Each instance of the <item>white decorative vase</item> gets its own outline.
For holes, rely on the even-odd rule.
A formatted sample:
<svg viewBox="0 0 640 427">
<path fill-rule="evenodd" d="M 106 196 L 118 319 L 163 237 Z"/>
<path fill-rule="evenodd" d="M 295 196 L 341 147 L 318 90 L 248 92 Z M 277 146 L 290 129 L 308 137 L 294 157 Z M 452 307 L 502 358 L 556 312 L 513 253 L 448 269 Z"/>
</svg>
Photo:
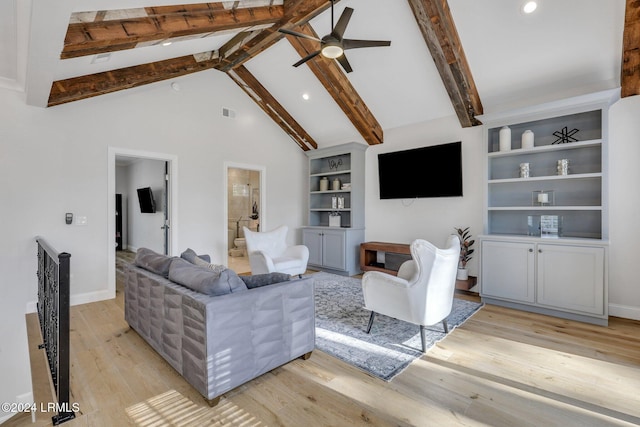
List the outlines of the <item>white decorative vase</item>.
<svg viewBox="0 0 640 427">
<path fill-rule="evenodd" d="M 341 225 L 341 216 L 339 215 L 329 215 L 329 226 L 332 227 L 340 227 Z"/>
<path fill-rule="evenodd" d="M 329 182 L 328 178 L 324 177 L 320 179 L 319 186 L 320 191 L 326 191 L 328 190 Z"/>
<path fill-rule="evenodd" d="M 458 268 L 457 270 L 457 274 L 456 279 L 459 280 L 468 280 L 468 269 L 466 268 Z"/>
<path fill-rule="evenodd" d="M 511 149 L 511 130 L 508 126 L 504 126 L 500 129 L 499 134 L 499 145 L 500 151 L 510 151 Z"/>
<path fill-rule="evenodd" d="M 522 135 L 522 148 L 525 149 L 529 149 L 534 147 L 534 133 L 530 130 L 526 130 Z"/>
</svg>

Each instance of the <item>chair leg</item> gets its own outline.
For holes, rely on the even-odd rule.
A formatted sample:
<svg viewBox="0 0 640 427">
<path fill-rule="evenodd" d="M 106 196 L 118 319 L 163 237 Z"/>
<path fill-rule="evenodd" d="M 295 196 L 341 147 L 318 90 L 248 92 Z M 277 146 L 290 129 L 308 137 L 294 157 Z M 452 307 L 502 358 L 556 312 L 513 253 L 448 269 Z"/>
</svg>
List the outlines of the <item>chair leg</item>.
<svg viewBox="0 0 640 427">
<path fill-rule="evenodd" d="M 376 313 L 372 311 L 369 319 L 368 326 L 366 332 L 368 334 L 369 334 L 373 324 Z"/>
<path fill-rule="evenodd" d="M 426 338 L 425 334 L 426 330 L 424 326 L 422 325 L 420 325 L 420 332 L 422 348 L 422 352 L 425 353 L 426 351 Z"/>
<path fill-rule="evenodd" d="M 443 327 L 446 335 L 447 334 L 449 333 L 448 323 L 447 325 L 447 320 L 445 319 L 443 319 L 442 324 L 443 322 Z"/>
</svg>

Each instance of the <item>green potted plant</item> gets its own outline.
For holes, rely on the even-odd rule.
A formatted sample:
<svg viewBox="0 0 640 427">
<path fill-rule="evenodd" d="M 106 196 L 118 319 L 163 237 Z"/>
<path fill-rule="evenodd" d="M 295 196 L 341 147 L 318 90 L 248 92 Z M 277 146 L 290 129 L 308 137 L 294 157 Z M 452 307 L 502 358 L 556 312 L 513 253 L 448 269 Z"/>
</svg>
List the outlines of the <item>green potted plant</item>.
<svg viewBox="0 0 640 427">
<path fill-rule="evenodd" d="M 457 276 L 457 280 L 468 280 L 468 270 L 466 266 L 468 261 L 472 259 L 472 254 L 474 253 L 474 249 L 471 248 L 476 241 L 471 238 L 472 236 L 469 230 L 470 227 L 462 228 L 454 228 L 459 236 L 460 242 L 460 252 L 458 270 Z"/>
</svg>

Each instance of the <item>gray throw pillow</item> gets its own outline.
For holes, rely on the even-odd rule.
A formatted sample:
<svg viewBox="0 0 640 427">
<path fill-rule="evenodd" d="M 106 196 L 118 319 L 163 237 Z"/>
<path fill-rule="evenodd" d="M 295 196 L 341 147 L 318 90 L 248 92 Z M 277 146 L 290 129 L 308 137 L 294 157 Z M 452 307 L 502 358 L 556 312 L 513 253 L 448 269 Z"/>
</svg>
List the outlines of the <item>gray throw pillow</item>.
<svg viewBox="0 0 640 427">
<path fill-rule="evenodd" d="M 171 263 L 169 271 L 169 279 L 176 283 L 198 292 L 212 296 L 218 296 L 240 291 L 247 290 L 247 286 L 233 270 L 226 269 L 218 273 L 208 269 L 196 266 L 181 258 L 175 258 Z"/>
<path fill-rule="evenodd" d="M 160 275 L 166 278 L 168 277 L 170 265 L 173 258 L 156 252 L 147 248 L 138 248 L 134 262 L 135 265 L 153 273 Z"/>
<path fill-rule="evenodd" d="M 290 275 L 285 273 L 269 273 L 246 276 L 239 276 L 249 289 L 251 289 L 263 286 L 282 282 L 290 280 Z"/>
<path fill-rule="evenodd" d="M 193 250 L 191 248 L 187 248 L 181 255 L 181 259 L 182 258 L 188 261 L 193 264 L 196 264 L 196 262 L 201 261 L 205 261 L 206 263 L 210 263 L 211 259 L 209 255 L 205 254 L 201 255 L 197 255 L 197 253 Z"/>
</svg>

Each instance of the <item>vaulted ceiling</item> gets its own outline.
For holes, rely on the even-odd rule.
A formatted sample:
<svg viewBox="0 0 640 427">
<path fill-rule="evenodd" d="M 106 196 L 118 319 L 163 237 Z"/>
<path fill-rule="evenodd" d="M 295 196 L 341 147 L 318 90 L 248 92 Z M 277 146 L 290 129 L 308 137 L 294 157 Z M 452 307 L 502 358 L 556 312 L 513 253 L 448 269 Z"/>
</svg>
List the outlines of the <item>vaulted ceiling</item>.
<svg viewBox="0 0 640 427">
<path fill-rule="evenodd" d="M 175 0 L 97 0 L 81 2 L 32 0 L 30 12 L 19 0 L 9 0 L 0 7 L 0 65 L 0 85 L 8 86 L 21 80 L 21 71 L 25 72 L 28 104 L 51 107 L 124 90 L 148 84 L 179 82 L 180 77 L 195 72 L 224 72 L 305 151 L 326 144 L 356 140 L 372 144 L 384 142 L 384 130 L 455 114 L 463 127 L 478 125 L 481 112 L 621 86 L 623 96 L 640 94 L 640 0 L 539 0 L 539 9 L 529 16 L 520 11 L 524 1 L 412 0 L 335 0 L 336 19 L 346 6 L 355 9 L 344 37 L 355 39 L 392 40 L 391 46 L 352 50 L 345 52 L 354 71 L 348 74 L 334 61 L 318 56 L 296 69 L 290 65 L 319 47 L 317 42 L 282 34 L 279 27 L 319 37 L 331 31 L 330 1 L 326 0 L 244 0 L 178 5 Z M 28 52 L 24 38 L 29 37 Z"/>
</svg>

